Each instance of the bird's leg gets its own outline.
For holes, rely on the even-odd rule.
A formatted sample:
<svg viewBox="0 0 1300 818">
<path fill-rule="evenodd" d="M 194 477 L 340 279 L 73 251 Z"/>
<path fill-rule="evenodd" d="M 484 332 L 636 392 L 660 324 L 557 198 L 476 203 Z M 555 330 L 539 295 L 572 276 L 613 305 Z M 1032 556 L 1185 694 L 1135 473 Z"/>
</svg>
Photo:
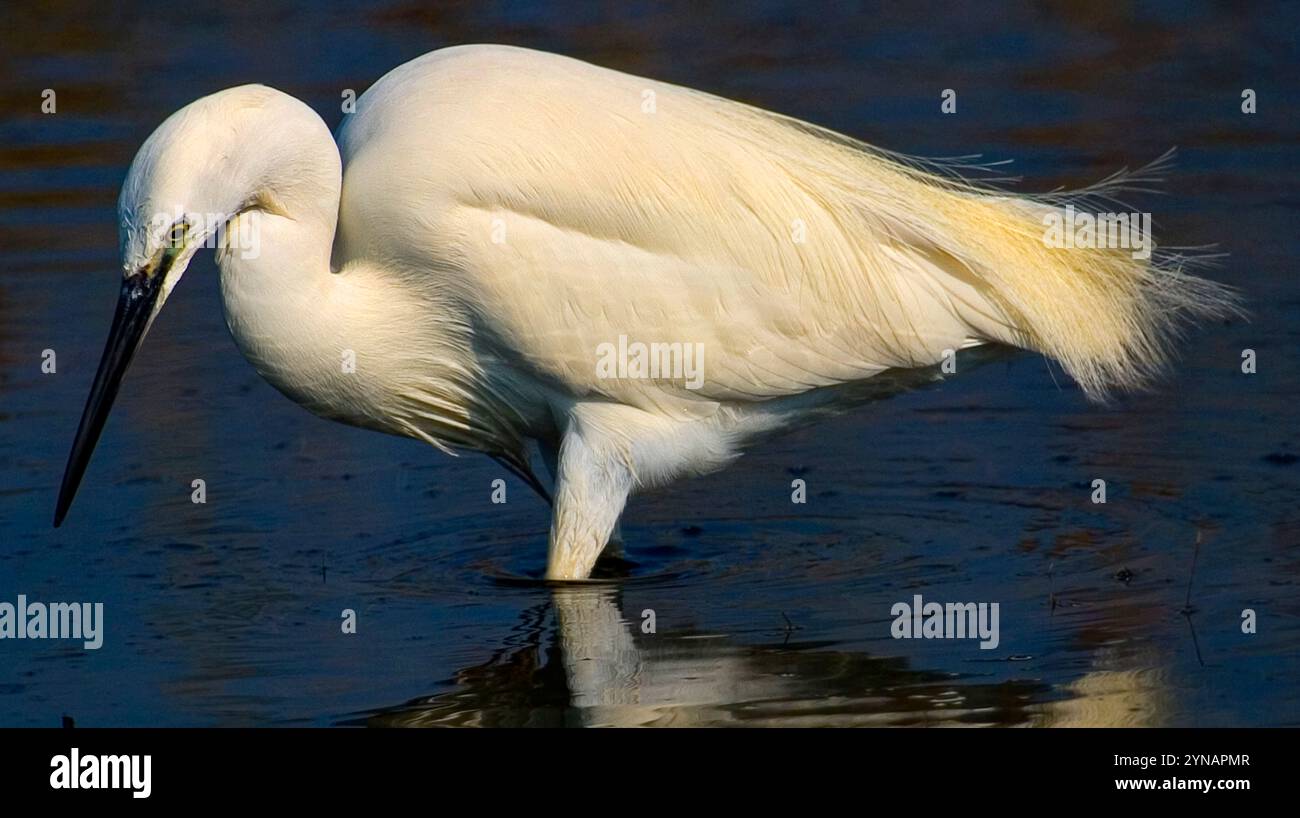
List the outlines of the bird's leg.
<svg viewBox="0 0 1300 818">
<path fill-rule="evenodd" d="M 553 580 L 586 579 L 615 529 L 633 483 L 632 475 L 625 460 L 619 456 L 616 448 L 592 426 L 574 420 L 566 431 L 559 451 L 552 524 L 550 532 L 546 578 Z"/>
<path fill-rule="evenodd" d="M 538 443 L 540 457 L 551 479 L 552 495 L 558 494 L 559 456 L 559 441 L 555 439 L 540 439 Z M 625 556 L 624 539 L 621 529 L 621 516 L 615 524 L 606 546 L 602 553 L 622 560 Z"/>
</svg>

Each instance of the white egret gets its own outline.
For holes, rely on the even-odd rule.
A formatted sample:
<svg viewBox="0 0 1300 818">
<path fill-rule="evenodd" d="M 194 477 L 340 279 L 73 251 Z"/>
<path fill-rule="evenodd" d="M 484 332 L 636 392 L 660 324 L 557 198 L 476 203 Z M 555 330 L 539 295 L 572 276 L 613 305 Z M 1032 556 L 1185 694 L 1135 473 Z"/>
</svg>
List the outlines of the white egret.
<svg viewBox="0 0 1300 818">
<path fill-rule="evenodd" d="M 227 323 L 241 351 L 266 379 L 291 399 L 325 417 L 454 449 L 488 452 L 547 494 L 529 466 L 526 441 L 537 440 L 555 480 L 546 576 L 553 579 L 585 579 L 613 533 L 630 491 L 723 467 L 753 435 L 781 426 L 814 405 L 834 400 L 834 387 L 898 369 L 933 366 L 949 351 L 986 343 L 1013 345 L 1054 357 L 1091 397 L 1144 384 L 1159 370 L 1184 319 L 1227 314 L 1235 303 L 1227 289 L 1122 249 L 1055 248 L 1044 240 L 1044 217 L 1061 211 L 1063 198 L 1018 196 L 974 186 L 939 166 L 906 160 L 809 124 L 709 95 L 544 53 L 502 46 L 465 46 L 435 51 L 392 70 L 359 98 L 334 139 L 320 117 L 299 100 L 262 85 L 235 87 L 195 101 L 168 118 L 146 141 L 130 167 L 119 202 L 123 284 L 117 314 L 73 447 L 56 509 L 56 526 L 70 504 L 129 362 L 193 255 L 220 229 L 230 236 L 255 226 L 259 253 L 223 246 L 217 258 Z M 644 358 L 628 367 L 600 370 L 599 355 L 618 345 L 679 344 L 703 351 L 703 379 L 689 384 L 677 366 L 645 378 Z"/>
</svg>

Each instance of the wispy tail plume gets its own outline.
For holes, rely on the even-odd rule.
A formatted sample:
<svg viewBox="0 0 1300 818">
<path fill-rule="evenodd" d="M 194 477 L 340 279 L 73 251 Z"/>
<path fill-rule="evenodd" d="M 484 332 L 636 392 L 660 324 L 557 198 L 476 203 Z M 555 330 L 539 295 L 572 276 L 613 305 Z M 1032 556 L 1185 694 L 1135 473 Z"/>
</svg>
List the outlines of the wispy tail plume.
<svg viewBox="0 0 1300 818">
<path fill-rule="evenodd" d="M 1112 391 L 1144 388 L 1165 368 L 1183 331 L 1198 321 L 1242 315 L 1241 299 L 1232 288 L 1188 274 L 1187 269 L 1209 260 L 1207 255 L 1190 251 L 1176 252 L 1156 248 L 1150 232 L 1150 215 L 1127 210 L 1113 198 L 1121 191 L 1143 189 L 1169 160 L 1170 154 L 1134 173 L 1123 172 L 1076 194 L 1057 193 L 1039 197 L 1009 196 L 971 189 L 947 190 L 932 197 L 940 228 L 930 236 L 964 268 L 987 284 L 986 293 L 1009 320 L 1006 337 L 994 339 L 1037 351 L 1056 359 L 1092 399 L 1101 399 Z"/>
</svg>

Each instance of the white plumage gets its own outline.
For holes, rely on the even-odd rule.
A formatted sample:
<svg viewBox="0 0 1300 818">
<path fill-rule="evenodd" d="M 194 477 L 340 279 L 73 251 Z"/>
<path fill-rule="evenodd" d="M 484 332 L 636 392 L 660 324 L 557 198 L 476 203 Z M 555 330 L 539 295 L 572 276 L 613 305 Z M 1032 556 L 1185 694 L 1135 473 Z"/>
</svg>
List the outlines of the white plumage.
<svg viewBox="0 0 1300 818">
<path fill-rule="evenodd" d="M 433 52 L 391 71 L 361 97 L 333 140 L 317 114 L 286 94 L 261 86 L 236 87 L 191 103 L 160 126 L 136 157 L 121 196 L 124 276 L 160 268 L 165 277 L 154 315 L 204 237 L 190 233 L 173 265 L 160 264 L 171 231 L 155 225 L 157 212 L 217 213 L 255 221 L 261 252 L 255 259 L 228 247 L 217 254 L 228 324 L 242 352 L 274 386 L 319 415 L 448 447 L 483 450 L 530 477 L 525 441 L 537 439 L 556 477 L 547 577 L 584 579 L 609 539 L 631 490 L 723 466 L 753 434 L 775 428 L 829 397 L 825 387 L 867 379 L 887 369 L 931 366 L 947 351 L 994 341 L 1052 355 L 1093 396 L 1140 385 L 1159 369 L 1182 318 L 1230 312 L 1233 298 L 1218 286 L 1119 250 L 1054 250 L 1044 242 L 1043 216 L 1063 201 L 982 190 L 943 170 L 888 154 L 810 125 L 709 95 L 534 51 L 498 46 L 466 46 Z M 597 375 L 597 349 L 619 340 L 697 344 L 704 350 L 703 383 L 692 389 L 680 379 L 608 378 Z M 339 363 L 350 352 L 355 372 Z"/>
</svg>

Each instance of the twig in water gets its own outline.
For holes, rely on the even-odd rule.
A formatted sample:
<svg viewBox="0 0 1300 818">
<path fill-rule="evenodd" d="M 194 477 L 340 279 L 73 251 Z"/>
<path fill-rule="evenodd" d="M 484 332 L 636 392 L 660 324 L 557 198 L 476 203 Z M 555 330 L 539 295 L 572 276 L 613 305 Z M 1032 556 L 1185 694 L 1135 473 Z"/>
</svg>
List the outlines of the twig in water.
<svg viewBox="0 0 1300 818">
<path fill-rule="evenodd" d="M 1202 540 L 1202 532 L 1198 530 L 1196 538 L 1192 563 L 1190 568 L 1186 594 L 1185 605 L 1182 612 L 1185 614 L 1189 614 L 1194 610 L 1191 604 L 1191 596 L 1197 561 Z"/>
<path fill-rule="evenodd" d="M 1058 603 L 1054 590 L 1054 561 L 1049 563 L 1048 575 L 1049 583 L 1049 592 L 1050 614 L 1054 616 Z"/>
</svg>

